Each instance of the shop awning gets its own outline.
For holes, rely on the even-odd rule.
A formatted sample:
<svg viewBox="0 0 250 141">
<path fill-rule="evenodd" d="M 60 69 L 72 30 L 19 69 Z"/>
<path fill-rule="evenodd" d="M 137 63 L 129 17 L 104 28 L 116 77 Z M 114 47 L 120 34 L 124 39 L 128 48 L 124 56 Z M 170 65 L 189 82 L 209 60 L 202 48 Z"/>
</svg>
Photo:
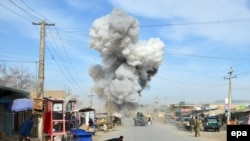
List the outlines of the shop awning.
<svg viewBox="0 0 250 141">
<path fill-rule="evenodd" d="M 34 102 L 30 99 L 17 99 L 15 100 L 14 100 L 11 107 L 11 111 L 16 112 L 24 111 L 28 110 L 32 110 L 33 108 L 34 103 L 33 105 Z"/>
<path fill-rule="evenodd" d="M 80 109 L 79 112 L 86 112 L 95 111 L 95 109 L 91 108 L 83 108 L 85 109 Z"/>
<path fill-rule="evenodd" d="M 30 94 L 30 92 L 25 91 L 12 88 L 4 86 L 0 86 L 0 103 L 9 103 L 16 99 L 21 98 L 28 98 Z"/>
</svg>

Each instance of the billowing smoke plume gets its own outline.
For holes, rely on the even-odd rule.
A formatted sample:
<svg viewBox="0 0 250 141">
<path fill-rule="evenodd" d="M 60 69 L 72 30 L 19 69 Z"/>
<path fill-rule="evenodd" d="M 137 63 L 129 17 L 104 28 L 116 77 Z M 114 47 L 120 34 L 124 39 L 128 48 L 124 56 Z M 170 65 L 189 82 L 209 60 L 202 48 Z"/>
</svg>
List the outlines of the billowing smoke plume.
<svg viewBox="0 0 250 141">
<path fill-rule="evenodd" d="M 97 64 L 90 67 L 89 74 L 93 79 L 95 83 L 94 90 L 96 94 L 101 97 L 105 98 L 109 95 L 112 102 L 112 106 L 116 105 L 116 110 L 124 110 L 123 108 L 125 107 L 125 111 L 135 107 L 138 103 L 140 99 L 141 95 L 141 91 L 146 87 L 151 79 L 151 77 L 155 75 L 161 63 L 163 62 L 164 44 L 159 38 L 151 38 L 147 41 L 138 40 L 139 26 L 139 22 L 134 18 L 128 15 L 124 12 L 118 9 L 114 9 L 111 13 L 103 17 L 99 18 L 94 21 L 93 26 L 90 31 L 90 47 L 100 52 L 101 56 L 103 59 L 101 65 Z"/>
</svg>

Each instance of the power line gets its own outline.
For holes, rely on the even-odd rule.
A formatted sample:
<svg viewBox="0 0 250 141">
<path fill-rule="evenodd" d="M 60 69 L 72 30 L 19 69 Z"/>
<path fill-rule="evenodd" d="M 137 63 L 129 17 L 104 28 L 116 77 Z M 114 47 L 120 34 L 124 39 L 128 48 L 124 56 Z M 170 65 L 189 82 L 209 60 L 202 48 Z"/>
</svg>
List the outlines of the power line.
<svg viewBox="0 0 250 141">
<path fill-rule="evenodd" d="M 64 57 L 60 57 L 63 55 L 59 55 L 57 54 L 58 57 L 61 61 L 66 67 L 68 71 L 68 73 L 64 73 L 64 71 L 61 72 L 63 72 L 65 76 L 69 76 L 66 74 L 70 74 L 71 77 L 68 78 L 73 78 L 74 80 L 71 81 L 76 82 L 74 83 L 78 84 L 75 79 L 75 77 L 72 76 L 72 74 L 78 74 L 74 72 L 75 73 L 71 73 L 70 69 L 71 70 L 70 68 L 69 70 L 69 67 L 66 62 L 63 58 Z M 40 18 L 32 14 L 20 6 L 13 2 L 14 1 L 9 0 L 12 4 L 28 15 L 31 17 L 34 17 L 40 19 Z M 41 17 L 45 19 L 46 19 L 43 15 L 39 13 L 32 8 L 26 3 L 22 0 L 23 4 L 27 7 L 32 11 Z M 19 14 L 10 9 L 9 9 L 3 5 L 1 6 L 3 6 L 12 12 L 13 12 L 18 15 L 21 16 L 29 21 L 32 21 L 30 20 L 26 17 Z M 60 37 L 57 29 L 56 28 L 57 33 L 56 35 L 58 36 L 61 42 L 62 42 L 62 38 Z M 57 61 L 58 66 L 61 70 L 65 70 L 61 68 L 58 62 Z M 71 62 L 70 61 L 71 65 L 71 69 L 72 67 L 73 66 Z M 65 49 L 64 47 L 65 54 L 66 53 L 67 53 Z M 67 54 L 68 60 L 70 60 L 68 56 Z M 54 42 L 57 47 L 55 40 Z M 59 53 L 60 53 L 59 49 L 57 52 L 59 51 Z M 80 91 L 84 91 L 83 89 Z M 80 34 L 79 31 L 78 33 Z M 53 56 L 52 53 L 51 55 Z M 81 89 L 80 86 L 79 88 Z M 79 78 L 78 76 L 77 78 Z"/>
<path fill-rule="evenodd" d="M 154 27 L 174 26 L 178 26 L 195 25 L 214 24 L 231 23 L 246 22 L 250 22 L 250 18 L 243 18 L 239 19 L 235 19 L 219 20 L 203 21 L 197 22 L 193 22 L 175 23 L 167 23 L 163 24 L 147 25 L 140 25 L 139 27 L 143 28 Z M 9 0 L 11 3 L 27 14 L 31 16 L 35 17 L 39 19 L 42 19 L 38 17 L 25 10 L 25 9 L 15 3 L 11 0 Z M 81 32 L 83 30 L 89 30 L 89 28 L 80 28 L 76 27 L 74 28 L 67 28 L 70 29 L 81 29 L 80 31 L 78 30 L 68 30 L 68 31 L 63 28 L 64 29 L 59 28 L 59 30 L 61 30 L 65 32 L 74 32 L 72 33 Z M 21 1 L 22 3 L 33 12 L 43 18 L 47 20 L 44 16 L 35 10 L 25 2 L 22 0 Z M 21 15 L 7 7 L 2 4 L 0 4 L 3 7 L 7 9 L 13 13 L 26 19 L 27 20 L 31 21 L 31 20 Z"/>
<path fill-rule="evenodd" d="M 74 73 L 77 77 L 76 78 L 80 78 L 78 74 L 75 70 L 71 60 L 70 59 L 66 49 L 63 41 L 56 27 L 55 27 L 57 32 L 57 36 L 59 37 L 61 43 L 65 53 L 69 63 L 70 63 L 70 68 L 72 69 L 68 69 L 73 71 L 73 75 Z M 73 78 L 75 79 L 75 77 Z"/>
<path fill-rule="evenodd" d="M 0 4 L 0 6 L 1 6 L 8 10 L 14 14 L 21 17 L 26 20 L 30 22 L 32 22 L 32 20 L 18 13 L 7 7 L 2 4 Z"/>
<path fill-rule="evenodd" d="M 8 56 L 0 54 L 1 57 L 12 59 L 19 61 L 27 61 L 28 62 L 30 60 L 22 60 L 21 58 L 11 57 L 13 56 Z"/>
<path fill-rule="evenodd" d="M 72 34 L 76 34 L 85 36 L 89 36 L 89 35 L 81 33 L 85 31 L 81 30 L 68 30 L 60 28 L 58 28 L 55 30 L 62 32 Z"/>
<path fill-rule="evenodd" d="M 143 25 L 137 26 L 143 28 L 157 27 L 174 26 L 180 26 L 197 25 L 214 24 L 232 23 L 246 22 L 250 22 L 250 18 L 241 18 L 243 19 L 238 19 L 222 20 L 215 20 L 207 21 L 195 22 L 173 23 L 158 24 L 154 25 Z M 73 33 L 78 33 L 79 35 L 79 32 L 83 32 L 84 30 L 86 31 L 90 29 L 92 27 L 86 28 L 80 28 L 74 27 L 76 28 L 68 28 L 68 30 L 65 28 L 60 28 L 58 29 L 64 32 Z M 76 30 L 77 29 L 79 30 Z"/>
<path fill-rule="evenodd" d="M 223 20 L 207 21 L 195 22 L 179 23 L 166 24 L 150 25 L 144 25 L 138 26 L 143 28 L 146 27 L 144 28 L 151 27 L 157 27 L 172 26 L 179 26 L 192 25 L 196 25 L 211 24 L 217 24 L 226 23 L 230 23 L 245 22 L 250 22 L 250 18 L 247 18 L 243 19 L 239 19 Z"/>
<path fill-rule="evenodd" d="M 223 57 L 209 56 L 200 55 L 190 54 L 178 54 L 168 53 L 164 53 L 167 54 L 180 56 L 193 57 L 200 58 L 211 59 L 226 60 L 237 60 L 246 61 L 250 61 L 250 59 L 242 58 L 229 58 Z"/>
<path fill-rule="evenodd" d="M 77 73 L 72 73 L 72 71 L 70 71 L 74 68 L 68 66 L 65 60 L 62 56 L 63 56 L 61 52 L 58 48 L 57 42 L 52 38 L 52 43 L 54 43 L 55 49 L 55 53 L 57 57 L 60 61 L 65 67 L 67 69 L 62 69 L 58 62 L 54 59 L 54 60 L 57 64 L 59 68 L 69 81 L 70 81 L 75 84 L 76 84 L 77 88 L 84 93 L 88 93 L 84 91 L 85 90 L 81 88 L 77 82 L 74 76 L 74 74 L 75 74 Z M 63 72 L 66 71 L 67 71 L 67 73 Z"/>
<path fill-rule="evenodd" d="M 11 0 L 8 1 L 22 11 L 31 17 L 34 17 L 40 20 L 40 18 L 39 18 L 27 11 L 23 8 Z"/>
<path fill-rule="evenodd" d="M 33 12 L 35 13 L 44 19 L 52 23 L 54 22 L 52 22 L 44 17 L 44 16 L 35 10 L 25 2 L 22 0 L 21 1 L 22 3 Z"/>
<path fill-rule="evenodd" d="M 163 26 L 177 26 L 190 25 L 209 24 L 214 24 L 227 23 L 244 22 L 249 22 L 250 19 L 237 19 L 233 20 L 229 20 L 213 21 L 198 22 L 182 23 L 170 24 L 154 25 L 147 25 L 143 26 L 143 25 L 139 27 L 155 27 L 160 26 L 158 27 Z M 233 58 L 214 57 L 210 56 L 193 55 L 179 55 L 182 56 L 192 57 L 201 58 L 214 59 L 218 59 L 225 60 L 223 59 L 230 60 L 236 60 L 249 61 L 250 59 Z M 74 30 L 64 31 L 62 28 L 61 32 L 65 32 L 71 34 L 76 34 L 80 35 L 79 32 L 83 32 L 82 30 L 80 31 Z M 25 18 L 27 17 L 23 17 L 21 14 L 21 17 Z M 0 5 L 3 6 L 1 3 Z M 16 13 L 17 15 L 19 14 L 17 13 Z M 62 40 L 62 38 L 59 39 Z M 8 7 L 7 9 L 9 10 Z M 43 15 L 42 17 L 44 18 Z M 87 34 L 86 36 L 88 36 Z"/>
<path fill-rule="evenodd" d="M 62 61 L 60 62 L 63 62 L 63 65 L 64 63 L 68 71 L 69 72 L 71 73 L 64 73 L 64 71 L 61 70 L 65 70 L 61 68 L 58 62 L 56 62 L 60 70 L 63 72 L 65 76 L 69 76 L 66 74 L 72 74 L 68 66 L 63 58 L 64 57 L 59 57 L 63 55 L 58 55 L 57 53 L 58 58 Z M 39 13 L 37 12 L 23 1 L 22 1 L 26 6 L 27 7 L 34 12 L 45 19 L 47 19 Z M 17 7 L 23 11 L 28 14 L 31 14 L 16 4 L 12 2 L 12 4 L 13 4 Z M 73 81 L 72 79 L 72 82 L 75 82 L 77 84 L 75 80 Z M 54 42 L 57 47 L 55 40 Z M 74 77 L 68 77 L 71 78 L 76 78 Z M 51 53 L 52 57 L 53 58 L 54 58 L 52 54 Z M 57 35 L 58 37 L 58 32 Z M 58 51 L 60 52 L 59 49 Z M 70 80 L 69 78 L 68 80 Z M 61 38 L 60 39 L 61 41 Z"/>
<path fill-rule="evenodd" d="M 11 62 L 24 63 L 36 63 L 38 62 L 29 61 L 25 61 L 11 60 L 0 60 L 1 61 L 7 62 Z"/>
</svg>

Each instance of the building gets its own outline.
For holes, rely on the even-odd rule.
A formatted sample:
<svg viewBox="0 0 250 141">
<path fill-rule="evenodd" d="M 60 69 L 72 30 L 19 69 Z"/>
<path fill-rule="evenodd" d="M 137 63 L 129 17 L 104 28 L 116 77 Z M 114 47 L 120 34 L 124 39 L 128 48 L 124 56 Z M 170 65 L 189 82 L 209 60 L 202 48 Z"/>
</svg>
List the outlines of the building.
<svg viewBox="0 0 250 141">
<path fill-rule="evenodd" d="M 11 88 L 10 87 L 0 86 L 0 131 L 2 136 L 9 136 L 18 132 L 18 130 L 24 120 L 31 116 L 32 112 L 33 111 L 16 112 L 12 112 L 11 109 L 12 102 L 16 99 L 25 98 L 29 98 L 30 93 L 29 92 Z"/>
<path fill-rule="evenodd" d="M 68 95 L 65 91 L 61 90 L 47 90 L 49 91 L 44 91 L 44 97 L 58 99 L 63 99 L 67 97 Z M 32 99 L 37 98 L 37 92 L 35 91 L 31 91 L 30 94 L 30 98 Z"/>
<path fill-rule="evenodd" d="M 176 104 L 171 104 L 170 107 L 172 113 L 175 113 L 175 116 L 186 115 L 192 114 L 192 111 L 195 105 L 190 103 L 187 103 L 183 101 L 180 102 Z"/>
</svg>

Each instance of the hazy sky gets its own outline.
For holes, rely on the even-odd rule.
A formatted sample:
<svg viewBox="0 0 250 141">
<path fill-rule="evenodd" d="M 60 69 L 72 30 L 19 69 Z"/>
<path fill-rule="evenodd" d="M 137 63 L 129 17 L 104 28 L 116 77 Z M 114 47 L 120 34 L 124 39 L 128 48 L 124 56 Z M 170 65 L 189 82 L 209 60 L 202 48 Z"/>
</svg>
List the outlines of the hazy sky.
<svg viewBox="0 0 250 141">
<path fill-rule="evenodd" d="M 0 5 L 0 64 L 8 66 L 22 66 L 26 67 L 35 75 L 39 55 L 40 25 L 32 25 L 32 22 L 38 23 L 44 20 L 48 23 L 54 23 L 55 26 L 46 26 L 46 48 L 45 71 L 45 90 L 68 90 L 75 95 L 81 95 L 85 102 L 95 83 L 89 75 L 89 67 L 95 64 L 102 64 L 102 57 L 98 51 L 90 47 L 90 31 L 95 20 L 111 13 L 114 8 L 119 8 L 127 14 L 137 20 L 139 25 L 138 40 L 143 41 L 149 41 L 150 38 L 157 38 L 163 42 L 164 46 L 164 51 L 163 62 L 159 66 L 158 73 L 154 76 L 141 93 L 141 97 L 138 103 L 149 104 L 154 102 L 157 95 L 159 102 L 164 102 L 175 103 L 183 100 L 191 103 L 212 102 L 216 100 L 223 100 L 228 94 L 228 79 L 224 79 L 228 74 L 231 66 L 233 70 L 233 76 L 237 75 L 237 78 L 232 79 L 232 99 L 239 99 L 250 100 L 250 29 L 250 4 L 248 0 L 167 0 L 108 0 L 104 1 L 96 0 L 44 0 L 40 1 L 22 0 L 1 0 Z"/>
</svg>

